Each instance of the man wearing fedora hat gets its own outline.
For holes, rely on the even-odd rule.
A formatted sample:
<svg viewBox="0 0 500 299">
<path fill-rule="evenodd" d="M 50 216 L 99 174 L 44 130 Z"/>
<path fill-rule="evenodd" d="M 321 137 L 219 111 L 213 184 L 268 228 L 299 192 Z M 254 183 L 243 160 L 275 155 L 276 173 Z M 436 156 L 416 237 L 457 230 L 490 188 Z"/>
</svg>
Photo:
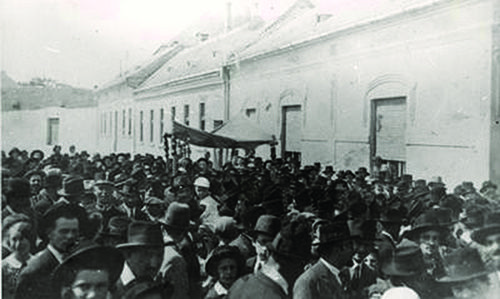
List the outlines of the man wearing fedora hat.
<svg viewBox="0 0 500 299">
<path fill-rule="evenodd" d="M 379 252 L 379 256 L 381 264 L 385 263 L 387 261 L 391 258 L 396 246 L 399 242 L 399 236 L 401 228 L 404 222 L 405 214 L 399 209 L 388 209 L 383 212 L 381 216 L 378 220 L 382 227 L 378 240 L 375 241 L 375 245 Z"/>
<path fill-rule="evenodd" d="M 52 284 L 54 291 L 54 298 L 69 299 L 91 298 L 98 299 L 105 299 L 109 298 L 111 289 L 119 277 L 124 265 L 124 259 L 119 250 L 112 247 L 108 247 L 95 245 L 87 245 L 74 253 L 55 269 L 52 279 Z"/>
<path fill-rule="evenodd" d="M 442 262 L 441 246 L 445 246 L 445 241 L 451 232 L 450 227 L 453 223 L 452 218 L 452 213 L 450 209 L 440 208 L 432 208 L 417 217 L 412 226 L 411 230 L 405 232 L 404 236 L 418 244 L 422 252 L 423 257 L 427 272 L 434 278 L 438 278 L 444 275 L 444 270 Z"/>
<path fill-rule="evenodd" d="M 205 265 L 206 273 L 212 277 L 215 281 L 208 289 L 205 299 L 220 299 L 224 298 L 230 288 L 235 281 L 245 273 L 245 262 L 243 256 L 237 247 L 224 245 L 226 246 L 222 246 L 216 247 L 207 259 L 207 261 Z"/>
<path fill-rule="evenodd" d="M 121 173 L 115 180 L 115 184 L 116 196 L 122 203 L 119 208 L 124 211 L 130 219 L 141 220 L 149 220 L 148 216 L 141 209 L 143 203 L 141 199 L 140 193 L 137 187 L 137 183 L 131 178 L 127 175 Z"/>
<path fill-rule="evenodd" d="M 101 229 L 97 233 L 93 241 L 98 244 L 103 245 L 115 246 L 119 244 L 125 243 L 127 239 L 127 233 L 128 227 L 133 220 L 125 216 L 116 216 L 111 218 L 106 226 L 101 226 Z"/>
<path fill-rule="evenodd" d="M 169 205 L 166 213 L 163 225 L 164 257 L 159 272 L 159 276 L 162 282 L 173 286 L 173 291 L 172 298 L 178 299 L 190 298 L 190 294 L 193 290 L 194 286 L 190 286 L 190 281 L 188 271 L 188 263 L 181 253 L 180 244 L 185 237 L 189 225 L 190 213 L 189 206 L 184 203 L 174 202 Z"/>
<path fill-rule="evenodd" d="M 311 240 L 310 236 L 309 225 L 305 219 L 300 217 L 287 216 L 284 220 L 282 228 L 269 247 L 271 254 L 258 272 L 243 277 L 236 281 L 229 291 L 227 299 L 249 299 L 253 298 L 280 299 L 290 298 L 292 295 L 292 288 L 297 278 L 302 272 L 310 257 Z"/>
<path fill-rule="evenodd" d="M 58 202 L 62 202 L 79 204 L 82 198 L 85 193 L 84 182 L 83 178 L 79 176 L 70 175 L 63 180 L 63 185 L 62 189 L 57 192 L 61 197 Z"/>
<path fill-rule="evenodd" d="M 486 263 L 496 269 L 500 280 L 500 211 L 495 211 L 486 215 L 486 218 L 483 226 L 473 231 L 471 235 L 472 240 L 479 243 L 483 253 L 483 257 Z"/>
<path fill-rule="evenodd" d="M 343 298 L 346 296 L 339 276 L 340 270 L 345 264 L 346 260 L 344 258 L 352 254 L 352 237 L 346 222 L 337 221 L 335 222 L 324 222 L 318 225 L 315 233 L 317 240 L 319 259 L 314 265 L 303 273 L 296 281 L 293 290 L 293 298 L 301 298 L 306 299 L 311 298 Z"/>
<path fill-rule="evenodd" d="M 17 178 L 12 178 L 7 181 L 7 185 L 3 191 L 6 198 L 6 204 L 3 208 L 2 213 L 2 219 L 5 219 L 8 215 L 24 214 L 32 219 L 35 219 L 34 216 L 35 215 L 30 198 L 31 197 L 30 186 L 29 181 L 23 178 L 19 178 L 15 177 Z"/>
<path fill-rule="evenodd" d="M 43 184 L 45 177 L 46 176 L 44 172 L 40 170 L 32 170 L 28 172 L 23 176 L 29 181 L 30 185 L 30 189 L 33 201 L 36 201 L 39 193 L 43 186 Z"/>
<path fill-rule="evenodd" d="M 106 227 L 110 218 L 117 216 L 126 216 L 125 212 L 118 207 L 119 201 L 114 195 L 115 188 L 113 183 L 107 180 L 97 180 L 93 187 L 93 192 L 96 198 L 95 208 L 102 216 L 102 225 Z"/>
<path fill-rule="evenodd" d="M 268 247 L 272 242 L 281 229 L 281 222 L 279 218 L 273 215 L 261 215 L 258 219 L 255 225 L 252 236 L 254 241 L 252 243 L 255 249 L 256 256 L 248 259 L 247 264 L 253 271 L 255 274 L 261 268 L 263 263 L 267 260 L 270 254 Z"/>
<path fill-rule="evenodd" d="M 494 183 L 491 181 L 484 181 L 480 190 L 480 194 L 485 198 L 492 202 L 497 202 L 500 200 L 500 196 L 497 192 L 498 186 Z"/>
<path fill-rule="evenodd" d="M 136 221 L 129 224 L 127 235 L 127 242 L 115 246 L 122 252 L 125 259 L 123 270 L 120 275 L 120 279 L 116 282 L 115 289 L 113 293 L 113 298 L 117 299 L 122 298 L 123 294 L 137 282 L 146 280 L 153 281 L 157 275 L 162 263 L 164 250 L 163 244 L 164 244 L 160 225 L 151 222 L 141 221 Z"/>
<path fill-rule="evenodd" d="M 39 192 L 37 201 L 34 208 L 39 215 L 43 215 L 47 210 L 51 206 L 58 200 L 58 196 L 57 191 L 61 188 L 62 182 L 62 173 L 60 169 L 54 168 L 50 168 L 47 172 L 44 183 L 43 189 Z"/>
<path fill-rule="evenodd" d="M 477 249 L 468 247 L 458 249 L 445 257 L 444 262 L 446 275 L 437 281 L 451 287 L 454 298 L 460 299 L 477 298 L 495 298 L 500 290 L 497 277 L 490 277 L 491 269 L 487 269 Z"/>
<path fill-rule="evenodd" d="M 431 299 L 446 298 L 451 295 L 451 291 L 447 286 L 437 283 L 426 271 L 421 250 L 417 244 L 404 238 L 403 241 L 397 246 L 393 256 L 390 261 L 382 266 L 382 272 L 389 277 L 391 284 L 396 287 L 403 286 L 409 287 L 419 294 L 420 298 L 429 298 Z"/>
<path fill-rule="evenodd" d="M 20 274 L 15 296 L 16 299 L 31 298 L 52 298 L 52 291 L 50 288 L 50 276 L 55 267 L 62 263 L 65 258 L 74 250 L 78 243 L 81 228 L 86 225 L 86 213 L 81 207 L 74 205 L 61 203 L 55 205 L 48 210 L 45 214 L 40 225 L 40 230 L 44 239 L 48 239 L 48 243 L 47 247 L 34 257 L 32 261 L 27 266 Z"/>
</svg>

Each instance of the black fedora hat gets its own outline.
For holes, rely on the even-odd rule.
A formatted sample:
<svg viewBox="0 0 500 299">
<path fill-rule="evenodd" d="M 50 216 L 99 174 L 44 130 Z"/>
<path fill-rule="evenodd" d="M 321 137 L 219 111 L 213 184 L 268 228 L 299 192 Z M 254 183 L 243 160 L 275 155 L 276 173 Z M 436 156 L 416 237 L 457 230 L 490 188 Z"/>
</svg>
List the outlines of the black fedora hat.
<svg viewBox="0 0 500 299">
<path fill-rule="evenodd" d="M 357 171 L 356 172 L 355 171 L 356 175 L 364 177 L 368 176 L 369 174 L 366 167 L 359 167 Z"/>
<path fill-rule="evenodd" d="M 127 238 L 127 233 L 128 227 L 132 221 L 130 218 L 123 216 L 113 216 L 109 221 L 106 227 L 103 227 L 97 234 L 95 238 L 95 242 L 100 244 L 109 245 L 114 245 L 126 242 Z"/>
<path fill-rule="evenodd" d="M 358 237 L 352 235 L 347 222 L 342 221 L 338 221 L 332 222 L 327 221 L 319 224 L 315 232 L 316 238 L 316 244 L 319 245 L 335 243 L 343 241 L 352 240 Z"/>
<path fill-rule="evenodd" d="M 50 168 L 52 169 L 47 170 L 47 174 L 45 178 L 44 186 L 47 187 L 60 188 L 62 184 L 62 173 L 60 169 L 56 168 Z"/>
<path fill-rule="evenodd" d="M 44 171 L 36 169 L 35 169 L 28 171 L 24 176 L 25 178 L 29 180 L 32 176 L 37 175 L 41 177 L 43 180 L 46 176 L 46 173 Z"/>
<path fill-rule="evenodd" d="M 85 193 L 84 182 L 83 178 L 79 176 L 67 176 L 63 181 L 63 187 L 62 189 L 58 191 L 58 194 L 62 196 L 68 197 L 81 195 Z"/>
<path fill-rule="evenodd" d="M 109 277 L 109 287 L 113 286 L 118 279 L 123 269 L 124 263 L 124 258 L 119 250 L 109 246 L 91 245 L 87 245 L 76 251 L 66 259 L 54 270 L 52 278 L 52 283 L 55 291 L 60 292 L 61 288 L 62 287 L 71 283 L 70 279 L 74 279 L 74 275 L 77 271 L 89 269 L 92 270 L 107 270 Z"/>
<path fill-rule="evenodd" d="M 423 213 L 417 217 L 413 223 L 411 230 L 407 231 L 404 236 L 412 240 L 416 239 L 423 232 L 431 230 L 434 230 L 444 234 L 449 231 L 448 227 L 453 223 L 451 219 L 451 210 L 443 208 L 438 209 L 431 209 Z"/>
<path fill-rule="evenodd" d="M 217 268 L 220 261 L 227 258 L 230 258 L 235 260 L 237 264 L 238 268 L 238 273 L 240 274 L 244 271 L 245 262 L 244 258 L 237 246 L 231 246 L 225 245 L 221 246 L 215 248 L 212 252 L 210 256 L 209 256 L 205 265 L 206 273 L 213 277 L 217 277 Z"/>
<path fill-rule="evenodd" d="M 472 240 L 476 241 L 477 243 L 484 244 L 485 242 L 486 237 L 493 234 L 500 234 L 500 211 L 495 211 L 491 213 L 486 215 L 486 220 L 485 218 L 484 226 L 480 228 L 475 230 L 471 235 Z"/>
<path fill-rule="evenodd" d="M 116 248 L 122 249 L 142 247 L 163 247 L 164 243 L 163 240 L 163 236 L 160 225 L 152 222 L 144 221 L 135 221 L 129 224 L 127 235 L 127 242 L 117 245 Z"/>
<path fill-rule="evenodd" d="M 265 214 L 267 215 L 261 215 L 258 219 L 255 225 L 253 232 L 254 237 L 258 234 L 264 234 L 270 236 L 274 238 L 276 235 L 280 230 L 281 226 L 281 219 L 273 215 L 269 215 Z"/>
<path fill-rule="evenodd" d="M 444 277 L 438 279 L 439 282 L 450 283 L 460 283 L 479 277 L 488 275 L 491 271 L 488 271 L 477 249 L 468 247 L 460 248 L 445 256 L 443 262 L 446 274 Z"/>
<path fill-rule="evenodd" d="M 190 209 L 188 204 L 177 202 L 172 202 L 168 207 L 166 213 L 164 225 L 171 228 L 181 230 L 185 230 L 188 228 L 190 219 Z"/>
<path fill-rule="evenodd" d="M 402 224 L 406 222 L 405 217 L 406 215 L 400 209 L 396 209 L 392 208 L 394 209 L 389 209 L 382 213 L 381 217 L 378 219 L 376 219 L 380 222 L 385 223 L 391 223 Z"/>
<path fill-rule="evenodd" d="M 407 240 L 403 240 L 396 248 L 391 261 L 387 263 L 382 267 L 382 271 L 387 275 L 394 276 L 412 276 L 420 274 L 425 271 L 423 258 L 422 253 L 419 247 L 416 243 Z"/>
<path fill-rule="evenodd" d="M 480 189 L 480 192 L 483 193 L 489 188 L 496 189 L 499 187 L 491 181 L 484 181 Z"/>
<path fill-rule="evenodd" d="M 277 255 L 290 260 L 301 261 L 305 261 L 309 259 L 311 247 L 311 242 L 310 223 L 303 217 L 298 217 L 290 216 L 290 219 L 285 218 L 283 221 L 282 227 L 280 231 L 276 236 L 273 241 L 268 247 L 270 251 Z"/>
</svg>

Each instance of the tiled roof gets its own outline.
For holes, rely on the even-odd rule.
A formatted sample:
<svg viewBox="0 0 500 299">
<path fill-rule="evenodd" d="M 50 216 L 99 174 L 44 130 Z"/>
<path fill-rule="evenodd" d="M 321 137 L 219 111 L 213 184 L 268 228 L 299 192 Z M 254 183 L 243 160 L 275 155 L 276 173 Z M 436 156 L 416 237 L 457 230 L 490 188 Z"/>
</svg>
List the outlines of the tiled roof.
<svg viewBox="0 0 500 299">
<path fill-rule="evenodd" d="M 64 107 L 68 108 L 87 107 L 96 106 L 91 90 L 75 88 L 65 85 L 57 85 L 53 87 L 33 86 L 20 86 L 19 88 L 7 89 L 2 89 L 2 111 L 23 110 L 31 110 L 49 107 Z"/>
<path fill-rule="evenodd" d="M 321 36 L 340 31 L 361 24 L 383 19 L 395 14 L 438 3 L 444 0 L 407 0 L 403 1 L 383 0 L 340 0 L 335 2 L 335 5 L 330 5 L 325 11 L 325 7 L 317 5 L 318 0 L 298 0 L 281 18 L 262 32 L 260 38 L 243 50 L 240 54 L 240 58 L 243 59 L 270 52 L 309 40 L 315 39 Z M 331 16 L 320 21 L 319 17 L 327 14 Z M 314 4 L 309 6 L 307 3 Z"/>
<path fill-rule="evenodd" d="M 169 82 L 176 79 L 185 78 L 193 75 L 220 69 L 226 61 L 226 58 L 258 36 L 260 26 L 250 26 L 247 24 L 228 33 L 214 38 L 209 38 L 205 41 L 182 51 L 165 64 L 153 75 L 140 86 L 141 90 L 146 89 Z"/>
<path fill-rule="evenodd" d="M 98 90 L 101 91 L 120 84 L 125 83 L 132 88 L 136 88 L 146 80 L 153 74 L 170 59 L 184 49 L 184 46 L 177 43 L 167 46 L 163 46 L 158 50 L 150 57 L 140 65 L 128 70 L 123 74 L 103 84 L 103 86 Z"/>
</svg>

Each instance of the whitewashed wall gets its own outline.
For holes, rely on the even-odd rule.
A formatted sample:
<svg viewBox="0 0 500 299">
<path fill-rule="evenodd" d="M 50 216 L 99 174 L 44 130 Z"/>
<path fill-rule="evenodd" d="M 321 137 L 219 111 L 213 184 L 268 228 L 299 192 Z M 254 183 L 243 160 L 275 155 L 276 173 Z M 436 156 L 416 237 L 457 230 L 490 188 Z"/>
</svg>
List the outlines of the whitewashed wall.
<svg viewBox="0 0 500 299">
<path fill-rule="evenodd" d="M 17 147 L 22 150 L 25 149 L 29 151 L 36 149 L 42 149 L 47 155 L 52 152 L 53 145 L 47 145 L 48 123 L 48 118 L 59 118 L 59 140 L 58 144 L 63 147 L 63 152 L 68 152 L 69 145 L 75 145 L 77 151 L 86 150 L 90 153 L 95 152 L 97 141 L 97 128 L 96 107 L 84 108 L 71 108 L 49 107 L 42 109 L 35 110 L 7 111 L 2 112 L 2 149 L 8 151 L 13 147 Z"/>
<path fill-rule="evenodd" d="M 435 175 L 442 175 L 448 184 L 453 186 L 465 180 L 471 180 L 478 184 L 489 177 L 491 78 L 493 1 L 470 1 L 466 2 L 450 2 L 449 6 L 418 14 L 414 14 L 334 37 L 291 51 L 240 63 L 231 73 L 231 115 L 249 108 L 257 108 L 257 119 L 261 126 L 270 129 L 278 137 L 281 132 L 281 109 L 284 105 L 300 104 L 303 110 L 302 151 L 304 164 L 319 161 L 343 169 L 369 165 L 370 100 L 382 97 L 407 97 L 407 129 L 406 136 L 407 172 L 418 178 L 428 179 Z"/>
</svg>

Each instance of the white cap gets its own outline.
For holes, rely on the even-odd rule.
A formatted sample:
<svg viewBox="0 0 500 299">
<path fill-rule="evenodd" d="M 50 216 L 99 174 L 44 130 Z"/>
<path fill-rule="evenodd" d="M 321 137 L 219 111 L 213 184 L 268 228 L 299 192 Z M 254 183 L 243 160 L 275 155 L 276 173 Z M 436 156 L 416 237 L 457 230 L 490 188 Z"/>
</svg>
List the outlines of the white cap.
<svg viewBox="0 0 500 299">
<path fill-rule="evenodd" d="M 394 299 L 398 298 L 411 299 L 420 299 L 419 295 L 413 290 L 407 287 L 393 287 L 395 288 L 391 288 L 384 292 L 384 293 L 381 298 L 382 299 Z"/>
<path fill-rule="evenodd" d="M 194 186 L 204 187 L 206 188 L 210 188 L 210 183 L 208 179 L 204 177 L 198 177 L 194 182 Z"/>
</svg>

